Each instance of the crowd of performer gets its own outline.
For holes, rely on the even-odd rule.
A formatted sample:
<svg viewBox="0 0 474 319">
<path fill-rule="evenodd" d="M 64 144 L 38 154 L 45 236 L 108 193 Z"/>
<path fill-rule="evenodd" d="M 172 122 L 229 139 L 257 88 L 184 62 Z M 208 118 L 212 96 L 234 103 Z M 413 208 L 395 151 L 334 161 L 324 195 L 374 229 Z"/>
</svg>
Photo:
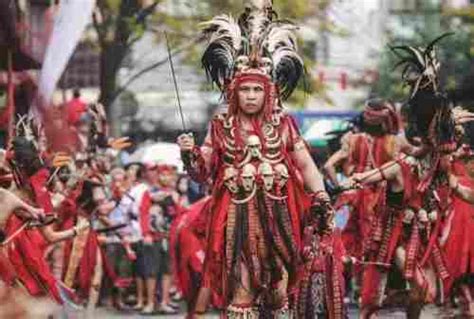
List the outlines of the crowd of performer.
<svg viewBox="0 0 474 319">
<path fill-rule="evenodd" d="M 189 205 L 205 195 L 204 188 L 190 182 L 187 176 L 174 165 L 159 163 L 120 163 L 118 153 L 132 145 L 127 138 L 112 139 L 107 136 L 106 119 L 101 105 L 87 105 L 81 101 L 78 91 L 74 100 L 50 116 L 54 119 L 54 127 L 44 128 L 34 118 L 20 117 L 8 149 L 1 151 L 0 165 L 2 186 L 2 248 L 0 258 L 0 273 L 2 281 L 0 317 L 29 318 L 28 306 L 11 307 L 22 296 L 30 295 L 32 300 L 50 301 L 62 306 L 64 311 L 93 311 L 98 304 L 113 306 L 119 310 L 150 314 L 177 314 L 182 296 L 174 279 L 170 247 L 170 229 L 173 220 L 185 212 Z M 68 143 L 51 144 L 55 140 Z M 51 311 L 51 307 L 46 306 L 43 311 Z M 38 310 L 35 306 L 32 310 L 36 315 Z"/>
<path fill-rule="evenodd" d="M 401 46 L 393 48 L 403 67 L 402 81 L 411 89 L 401 105 L 379 98 L 368 99 L 361 114 L 337 138 L 339 145 L 319 170 L 293 119 L 284 112 L 283 101 L 291 95 L 304 71 L 303 60 L 298 54 L 293 24 L 278 19 L 270 1 L 249 1 L 238 21 L 223 14 L 202 25 L 209 41 L 201 61 L 209 77 L 222 92 L 227 111 L 214 116 L 203 144 L 199 147 L 191 133 L 185 132 L 177 138 L 186 173 L 179 173 L 176 166 L 162 163 L 120 163 L 118 154 L 132 144 L 127 138 L 110 138 L 104 109 L 100 104 L 82 105 L 79 91 L 68 106 L 43 113 L 41 121 L 33 117 L 19 117 L 7 147 L 0 152 L 1 247 L 0 252 L 0 318 L 28 318 L 30 309 L 47 313 L 94 312 L 94 308 L 108 303 L 120 311 L 173 314 L 180 308 L 176 300 L 183 300 L 188 318 L 204 318 L 211 309 L 218 309 L 225 318 L 346 318 L 351 301 L 360 308 L 360 318 L 375 318 L 379 309 L 395 305 L 406 308 L 407 318 L 419 318 L 425 305 L 436 303 L 448 318 L 458 312 L 473 318 L 474 217 L 474 115 L 461 107 L 455 107 L 439 85 L 440 67 L 435 48 L 445 36 L 439 37 L 424 48 Z M 335 216 L 348 209 L 348 222 L 341 228 L 335 227 Z"/>
</svg>

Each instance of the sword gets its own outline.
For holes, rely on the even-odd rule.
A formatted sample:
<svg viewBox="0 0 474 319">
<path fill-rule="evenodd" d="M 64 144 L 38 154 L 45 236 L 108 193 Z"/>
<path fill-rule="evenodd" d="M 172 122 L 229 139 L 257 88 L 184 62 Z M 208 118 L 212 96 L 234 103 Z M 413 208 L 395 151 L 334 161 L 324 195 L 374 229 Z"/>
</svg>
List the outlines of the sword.
<svg viewBox="0 0 474 319">
<path fill-rule="evenodd" d="M 170 46 L 167 34 L 165 30 L 164 33 L 166 41 L 167 48 L 169 60 L 171 72 L 173 79 L 175 90 L 178 106 L 179 113 L 181 118 L 182 126 L 185 133 L 187 131 L 184 118 L 182 107 L 181 103 L 180 98 L 177 81 L 173 62 L 171 52 Z"/>
<path fill-rule="evenodd" d="M 116 231 L 122 228 L 127 227 L 127 224 L 121 223 L 123 224 L 119 224 L 108 227 L 103 228 L 93 229 L 96 233 L 104 233 Z"/>
<path fill-rule="evenodd" d="M 375 266 L 379 266 L 389 268 L 391 267 L 391 264 L 387 263 L 379 262 L 373 262 L 358 260 L 356 258 L 354 263 L 357 264 L 365 266 L 373 265 Z"/>
</svg>

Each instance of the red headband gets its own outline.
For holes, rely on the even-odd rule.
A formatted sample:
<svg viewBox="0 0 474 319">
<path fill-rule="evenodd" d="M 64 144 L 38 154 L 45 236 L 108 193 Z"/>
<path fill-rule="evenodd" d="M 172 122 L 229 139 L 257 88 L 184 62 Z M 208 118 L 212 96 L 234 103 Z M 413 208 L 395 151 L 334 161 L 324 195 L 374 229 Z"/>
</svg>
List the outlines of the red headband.
<svg viewBox="0 0 474 319">
<path fill-rule="evenodd" d="M 265 102 L 264 106 L 263 111 L 265 117 L 269 117 L 272 113 L 277 95 L 276 88 L 270 77 L 257 69 L 251 69 L 246 71 L 237 73 L 229 84 L 227 88 L 227 98 L 229 105 L 229 113 L 234 115 L 239 112 L 238 97 L 236 93 L 240 86 L 244 83 L 251 82 L 255 82 L 260 83 L 264 86 L 265 98 Z"/>
</svg>

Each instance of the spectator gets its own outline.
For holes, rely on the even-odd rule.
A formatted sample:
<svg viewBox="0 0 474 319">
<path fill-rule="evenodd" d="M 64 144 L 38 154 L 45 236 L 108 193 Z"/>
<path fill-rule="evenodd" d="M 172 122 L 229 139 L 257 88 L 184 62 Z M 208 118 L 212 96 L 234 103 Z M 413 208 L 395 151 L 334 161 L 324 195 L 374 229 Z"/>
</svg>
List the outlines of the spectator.
<svg viewBox="0 0 474 319">
<path fill-rule="evenodd" d="M 152 196 L 153 203 L 159 207 L 160 216 L 156 218 L 161 222 L 156 222 L 153 226 L 155 233 L 155 240 L 157 247 L 159 266 L 159 275 L 161 283 L 161 299 L 160 308 L 161 312 L 170 314 L 175 312 L 178 305 L 172 302 L 170 292 L 172 285 L 172 279 L 171 264 L 169 246 L 169 233 L 172 221 L 179 213 L 181 209 L 179 202 L 180 197 L 176 189 L 178 178 L 177 172 L 175 167 L 167 165 L 159 165 L 159 171 L 157 187 L 153 189 Z"/>
<path fill-rule="evenodd" d="M 67 103 L 66 107 L 67 107 L 68 122 L 69 124 L 74 126 L 78 124 L 81 118 L 87 111 L 87 105 L 83 100 L 82 102 L 80 90 L 76 88 L 73 92 L 73 99 Z"/>
<path fill-rule="evenodd" d="M 154 313 L 157 270 L 157 256 L 154 250 L 153 241 L 150 228 L 150 219 L 151 199 L 149 190 L 153 179 L 153 169 L 141 165 L 137 172 L 135 185 L 124 199 L 130 205 L 129 214 L 131 226 L 134 234 L 132 248 L 136 254 L 135 271 L 135 276 L 137 287 L 137 303 L 134 309 L 139 310 L 145 315 Z"/>
<path fill-rule="evenodd" d="M 130 242 L 132 233 L 131 225 L 128 225 L 115 232 L 108 232 L 105 240 L 106 254 L 121 284 L 116 288 L 112 287 L 113 304 L 118 310 L 127 309 L 124 302 L 125 287 L 131 283 L 132 275 L 132 262 L 137 258 L 130 246 Z M 127 224 L 127 219 L 126 212 L 127 208 L 126 201 L 120 201 L 126 191 L 125 171 L 119 167 L 110 172 L 112 180 L 112 189 L 113 199 L 120 203 L 109 215 L 109 219 L 114 225 Z"/>
</svg>

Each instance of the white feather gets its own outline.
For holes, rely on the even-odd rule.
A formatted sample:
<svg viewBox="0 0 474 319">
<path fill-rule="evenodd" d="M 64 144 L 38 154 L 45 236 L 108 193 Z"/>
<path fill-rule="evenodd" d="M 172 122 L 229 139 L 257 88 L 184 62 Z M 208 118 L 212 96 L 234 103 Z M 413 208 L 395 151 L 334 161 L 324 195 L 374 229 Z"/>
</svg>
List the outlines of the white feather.
<svg viewBox="0 0 474 319">
<path fill-rule="evenodd" d="M 249 39 L 252 46 L 258 46 L 259 40 L 266 31 L 270 23 L 270 21 L 265 13 L 261 12 L 254 12 L 249 16 L 248 21 L 248 29 Z"/>
<path fill-rule="evenodd" d="M 269 51 L 267 52 L 273 53 L 277 48 L 282 46 L 290 48 L 296 51 L 297 49 L 297 39 L 294 31 L 298 28 L 293 25 L 289 24 L 284 24 L 286 25 L 272 26 L 270 31 L 264 41 L 262 45 L 264 47 Z"/>
<path fill-rule="evenodd" d="M 295 60 L 299 62 L 303 65 L 303 60 L 296 51 L 286 47 L 281 47 L 277 49 L 276 49 L 272 55 L 272 58 L 274 66 L 277 67 L 284 59 L 289 58 L 295 59 Z"/>
<path fill-rule="evenodd" d="M 226 15 L 220 15 L 215 17 L 211 20 L 206 22 L 201 23 L 200 26 L 204 28 L 204 32 L 210 32 L 207 30 L 216 30 L 212 34 L 210 38 L 210 42 L 218 41 L 222 40 L 228 42 L 235 51 L 240 51 L 242 47 L 242 35 L 241 30 L 238 24 L 232 16 Z"/>
</svg>

